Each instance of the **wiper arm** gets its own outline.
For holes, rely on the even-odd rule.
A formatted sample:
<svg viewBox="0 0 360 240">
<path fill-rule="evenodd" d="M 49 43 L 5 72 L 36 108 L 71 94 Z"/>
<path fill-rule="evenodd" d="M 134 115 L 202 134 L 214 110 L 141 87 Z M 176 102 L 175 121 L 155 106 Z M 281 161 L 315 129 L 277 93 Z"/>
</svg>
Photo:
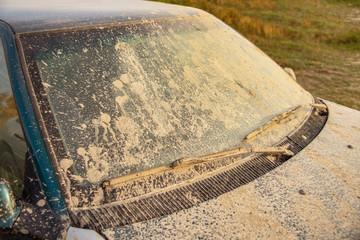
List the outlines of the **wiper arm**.
<svg viewBox="0 0 360 240">
<path fill-rule="evenodd" d="M 257 129 L 249 133 L 244 139 L 245 141 L 250 139 L 254 137 L 260 133 L 276 124 L 278 124 L 285 119 L 290 116 L 295 112 L 303 106 L 299 105 L 291 109 L 276 116 L 268 122 Z"/>
<path fill-rule="evenodd" d="M 290 151 L 286 149 L 282 148 L 253 149 L 236 148 L 238 149 L 235 149 L 224 151 L 209 155 L 198 157 L 193 157 L 178 159 L 171 163 L 162 166 L 147 170 L 126 175 L 116 178 L 104 181 L 101 186 L 105 189 L 111 188 L 121 183 L 132 180 L 144 177 L 153 174 L 159 174 L 157 173 L 168 171 L 175 168 L 184 166 L 191 165 L 214 160 L 219 160 L 223 158 L 245 154 L 252 153 L 266 154 L 271 155 L 284 156 L 284 155 L 288 156 L 292 156 L 295 154 Z"/>
<path fill-rule="evenodd" d="M 324 104 L 319 104 L 311 103 L 313 104 L 303 105 L 298 105 L 295 107 L 276 116 L 268 122 L 257 129 L 249 133 L 244 139 L 246 141 L 254 137 L 265 130 L 277 124 L 278 124 L 287 118 L 292 115 L 298 110 L 301 108 L 309 106 L 319 110 L 318 111 L 321 113 L 326 113 L 327 111 L 327 106 Z"/>
<path fill-rule="evenodd" d="M 248 149 L 238 148 L 240 149 L 235 149 L 227 151 L 222 152 L 218 154 L 214 154 L 209 157 L 210 156 L 198 157 L 192 157 L 179 159 L 169 164 L 170 168 L 175 168 L 179 166 L 190 165 L 209 161 L 214 160 L 218 160 L 222 158 L 241 155 L 251 153 L 258 153 L 271 155 L 282 156 L 292 156 L 295 154 L 294 153 L 287 149 L 281 148 L 277 148 L 255 149 Z"/>
</svg>

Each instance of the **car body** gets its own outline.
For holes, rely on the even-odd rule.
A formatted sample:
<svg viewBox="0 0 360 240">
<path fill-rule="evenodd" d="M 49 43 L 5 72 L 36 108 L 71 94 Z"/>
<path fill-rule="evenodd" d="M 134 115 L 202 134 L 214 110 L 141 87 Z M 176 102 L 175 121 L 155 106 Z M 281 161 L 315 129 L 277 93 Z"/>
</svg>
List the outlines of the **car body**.
<svg viewBox="0 0 360 240">
<path fill-rule="evenodd" d="M 209 14 L 197 9 L 149 2 L 107 0 L 100 4 L 95 2 L 3 2 L 0 12 L 1 62 L 2 125 L 1 140 L 1 237 L 32 237 L 48 239 L 197 238 L 359 238 L 360 130 L 360 112 L 325 100 L 314 98 L 294 81 L 294 75 L 288 73 L 242 36 Z"/>
</svg>

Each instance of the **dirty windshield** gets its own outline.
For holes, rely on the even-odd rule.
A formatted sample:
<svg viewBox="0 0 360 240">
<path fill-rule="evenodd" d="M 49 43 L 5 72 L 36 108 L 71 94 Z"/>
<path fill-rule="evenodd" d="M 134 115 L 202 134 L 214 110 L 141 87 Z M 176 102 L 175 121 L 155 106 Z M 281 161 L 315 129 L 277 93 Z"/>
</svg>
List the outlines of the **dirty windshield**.
<svg viewBox="0 0 360 240">
<path fill-rule="evenodd" d="M 59 164 L 68 174 L 73 183 L 83 186 L 100 183 L 105 180 L 167 164 L 181 158 L 204 155 L 228 149 L 238 144 L 250 132 L 272 119 L 275 115 L 307 102 L 311 102 L 311 96 L 299 87 L 281 68 L 243 37 L 215 18 L 194 16 L 186 18 L 124 24 L 116 26 L 107 26 L 90 29 L 77 29 L 70 31 L 41 33 L 24 36 L 23 43 L 26 49 L 27 59 L 31 58 L 37 68 L 31 77 L 40 79 L 66 152 L 59 160 Z"/>
</svg>

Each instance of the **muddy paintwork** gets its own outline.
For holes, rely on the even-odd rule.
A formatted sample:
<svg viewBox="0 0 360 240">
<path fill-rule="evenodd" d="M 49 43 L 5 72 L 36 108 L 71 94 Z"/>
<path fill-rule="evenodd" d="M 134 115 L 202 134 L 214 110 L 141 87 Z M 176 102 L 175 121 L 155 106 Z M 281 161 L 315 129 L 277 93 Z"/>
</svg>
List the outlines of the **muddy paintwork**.
<svg viewBox="0 0 360 240">
<path fill-rule="evenodd" d="M 360 112 L 326 101 L 329 108 L 329 119 L 323 130 L 314 141 L 298 154 L 281 166 L 252 182 L 233 191 L 188 209 L 160 218 L 114 229 L 109 229 L 101 232 L 109 239 L 166 239 L 175 237 L 179 239 L 191 239 L 195 238 L 216 239 L 224 238 L 267 239 L 338 239 L 342 238 L 359 239 L 360 235 L 360 193 L 359 189 L 360 183 Z"/>
</svg>

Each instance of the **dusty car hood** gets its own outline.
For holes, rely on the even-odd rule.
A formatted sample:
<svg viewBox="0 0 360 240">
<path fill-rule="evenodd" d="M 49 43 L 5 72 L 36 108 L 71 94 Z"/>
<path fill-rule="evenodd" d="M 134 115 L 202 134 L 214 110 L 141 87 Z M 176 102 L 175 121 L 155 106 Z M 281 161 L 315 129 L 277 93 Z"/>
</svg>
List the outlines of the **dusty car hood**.
<svg viewBox="0 0 360 240">
<path fill-rule="evenodd" d="M 358 239 L 360 235 L 360 136 L 360 112 L 326 101 L 329 108 L 329 118 L 323 130 L 308 146 L 290 160 L 274 170 L 252 182 L 211 200 L 167 216 L 122 227 L 105 230 L 101 232 L 109 239 L 126 238 L 143 238 L 164 239 L 172 238 L 187 239 L 196 237 L 210 239 L 237 237 L 249 239 L 260 238 L 284 238 L 288 239 L 307 238 L 329 238 L 333 239 L 344 238 Z"/>
</svg>

